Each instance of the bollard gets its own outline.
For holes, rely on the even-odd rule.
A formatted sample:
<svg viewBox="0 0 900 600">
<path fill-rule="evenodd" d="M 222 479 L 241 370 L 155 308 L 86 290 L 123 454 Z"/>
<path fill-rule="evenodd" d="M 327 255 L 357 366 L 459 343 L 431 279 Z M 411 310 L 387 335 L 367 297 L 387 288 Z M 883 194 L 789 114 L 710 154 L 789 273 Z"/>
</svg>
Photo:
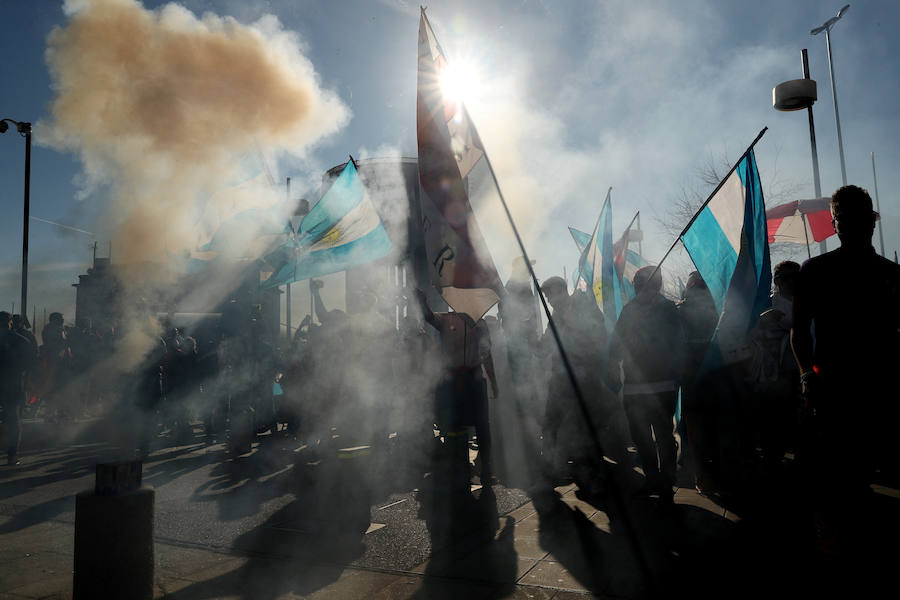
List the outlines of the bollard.
<svg viewBox="0 0 900 600">
<path fill-rule="evenodd" d="M 368 529 L 370 522 L 371 494 L 369 470 L 371 462 L 371 446 L 356 446 L 358 447 L 341 448 L 337 450 L 338 465 L 337 480 L 333 492 L 332 500 L 340 515 L 339 522 L 345 525 L 352 531 L 358 530 L 364 532 Z"/>
<path fill-rule="evenodd" d="M 82 600 L 102 598 L 112 600 L 151 600 L 153 596 L 154 572 L 154 490 L 141 487 L 141 461 L 97 464 L 95 490 L 78 493 L 76 497 L 74 574 L 73 600 Z"/>
<path fill-rule="evenodd" d="M 448 431 L 443 434 L 443 440 L 438 449 L 438 456 L 435 464 L 434 479 L 435 491 L 442 494 L 453 495 L 464 495 L 470 493 L 470 470 L 468 448 L 468 431 L 464 428 L 457 431 Z"/>
</svg>

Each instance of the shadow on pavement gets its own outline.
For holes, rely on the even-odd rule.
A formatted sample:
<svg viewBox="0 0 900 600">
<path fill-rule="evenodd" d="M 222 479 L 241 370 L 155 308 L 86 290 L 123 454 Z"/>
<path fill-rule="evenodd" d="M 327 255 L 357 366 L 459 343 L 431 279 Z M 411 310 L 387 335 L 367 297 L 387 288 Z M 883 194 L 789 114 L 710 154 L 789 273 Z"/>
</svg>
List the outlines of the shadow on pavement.
<svg viewBox="0 0 900 600">
<path fill-rule="evenodd" d="M 518 557 L 514 546 L 515 520 L 509 517 L 498 518 L 497 498 L 491 488 L 482 488 L 478 492 L 458 495 L 435 493 L 433 489 L 420 497 L 420 510 L 426 521 L 431 539 L 432 553 L 424 572 L 426 577 L 414 597 L 424 599 L 459 597 L 502 598 L 513 592 L 518 574 Z"/>
</svg>

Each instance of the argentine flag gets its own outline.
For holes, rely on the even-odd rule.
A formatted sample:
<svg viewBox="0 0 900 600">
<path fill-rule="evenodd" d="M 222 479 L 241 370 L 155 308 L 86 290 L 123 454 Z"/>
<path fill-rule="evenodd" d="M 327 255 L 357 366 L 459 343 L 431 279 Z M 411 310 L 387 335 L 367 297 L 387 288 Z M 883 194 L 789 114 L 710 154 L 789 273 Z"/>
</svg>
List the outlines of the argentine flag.
<svg viewBox="0 0 900 600">
<path fill-rule="evenodd" d="M 261 283 L 261 288 L 265 289 L 292 282 L 337 272 L 376 260 L 388 254 L 392 245 L 384 226 L 360 179 L 354 163 L 350 160 L 325 194 L 303 219 L 294 238 L 277 250 L 273 255 L 281 256 L 280 266 L 268 279 Z"/>
<path fill-rule="evenodd" d="M 744 338 L 764 310 L 768 307 L 771 282 L 771 270 L 764 200 L 754 154 L 751 147 L 707 203 L 697 214 L 681 235 L 681 239 L 697 269 L 707 284 L 720 315 L 716 338 L 726 360 L 743 345 Z"/>
<path fill-rule="evenodd" d="M 633 284 L 633 279 L 637 270 L 649 264 L 640 254 L 626 247 L 624 268 L 620 282 L 624 302 L 630 301 L 635 295 Z M 569 231 L 580 254 L 584 251 L 591 239 L 591 235 L 570 226 Z M 576 269 L 573 276 L 573 283 L 577 289 L 579 286 L 579 280 L 585 277 Z M 618 245 L 627 243 L 626 234 L 614 246 L 614 252 L 618 253 Z M 592 276 L 591 266 L 585 265 L 584 270 Z"/>
<path fill-rule="evenodd" d="M 608 193 L 593 233 L 582 251 L 577 272 L 576 289 L 590 289 L 604 314 L 606 326 L 610 329 L 615 323 L 623 307 L 619 278 L 615 270 L 612 231 L 612 217 L 610 193 Z"/>
</svg>

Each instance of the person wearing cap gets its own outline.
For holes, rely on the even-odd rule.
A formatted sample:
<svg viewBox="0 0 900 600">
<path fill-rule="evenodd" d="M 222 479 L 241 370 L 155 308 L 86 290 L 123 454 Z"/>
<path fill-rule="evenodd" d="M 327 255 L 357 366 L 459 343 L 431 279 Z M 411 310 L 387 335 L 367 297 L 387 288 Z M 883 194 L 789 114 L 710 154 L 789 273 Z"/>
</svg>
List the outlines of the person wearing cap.
<svg viewBox="0 0 900 600">
<path fill-rule="evenodd" d="M 850 520 L 866 512 L 863 508 L 876 470 L 897 475 L 896 433 L 900 424 L 896 385 L 893 375 L 900 359 L 900 266 L 876 254 L 871 242 L 877 218 L 868 191 L 852 184 L 839 188 L 831 198 L 832 223 L 841 243 L 839 248 L 807 260 L 800 269 L 794 292 L 791 344 L 799 368 L 802 391 L 811 418 L 813 443 L 797 456 L 811 465 L 812 497 L 822 553 L 838 552 L 847 535 L 861 531 Z"/>
<path fill-rule="evenodd" d="M 683 330 L 675 304 L 660 294 L 662 279 L 659 267 L 647 266 L 638 270 L 634 278 L 635 298 L 625 305 L 613 331 L 610 352 L 611 379 L 615 382 L 622 378 L 623 403 L 633 441 L 637 447 L 646 480 L 641 491 L 648 494 L 658 494 L 662 503 L 671 504 L 674 496 L 672 487 L 675 483 L 677 450 L 673 432 L 673 426 L 678 386 L 682 378 L 685 343 Z"/>
</svg>

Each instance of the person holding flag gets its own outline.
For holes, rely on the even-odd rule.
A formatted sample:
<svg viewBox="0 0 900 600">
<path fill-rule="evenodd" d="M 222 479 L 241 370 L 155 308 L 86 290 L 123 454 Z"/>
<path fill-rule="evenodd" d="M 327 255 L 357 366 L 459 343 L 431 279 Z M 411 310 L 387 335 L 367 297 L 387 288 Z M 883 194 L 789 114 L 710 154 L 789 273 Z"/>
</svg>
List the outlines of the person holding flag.
<svg viewBox="0 0 900 600">
<path fill-rule="evenodd" d="M 612 336 L 609 365 L 613 384 L 623 383 L 623 404 L 628 420 L 632 438 L 637 447 L 646 480 L 641 491 L 648 494 L 658 494 L 662 503 L 669 504 L 673 503 L 676 468 L 676 445 L 673 433 L 673 426 L 678 386 L 682 378 L 685 346 L 685 339 L 675 304 L 661 295 L 662 277 L 658 267 L 646 266 L 637 271 L 634 280 L 636 295 L 623 309 Z"/>
<path fill-rule="evenodd" d="M 496 398 L 499 392 L 491 352 L 491 341 L 487 326 L 482 318 L 476 323 L 467 313 L 451 312 L 434 313 L 430 308 L 425 293 L 417 289 L 416 293 L 425 321 L 439 332 L 445 363 L 445 372 L 436 390 L 436 421 L 448 447 L 465 449 L 466 426 L 474 426 L 478 444 L 478 454 L 481 467 L 480 478 L 482 486 L 492 486 L 495 482 L 492 457 L 492 438 L 490 429 L 487 384 L 490 383 L 492 395 Z M 464 486 L 460 483 L 459 490 L 469 492 L 468 476 Z M 459 457 L 468 464 L 468 456 L 463 452 Z"/>
<path fill-rule="evenodd" d="M 743 428 L 742 417 L 748 406 L 746 379 L 750 353 L 747 337 L 762 312 L 770 306 L 771 271 L 763 192 L 753 148 L 765 133 L 763 129 L 688 223 L 660 262 L 664 261 L 679 242 L 683 244 L 710 294 L 718 316 L 715 330 L 695 377 L 703 385 L 699 392 L 715 399 L 714 415 L 696 415 L 708 426 L 703 428 L 708 436 L 705 448 L 716 448 L 715 456 L 704 457 L 709 473 L 719 487 L 728 487 L 727 477 L 738 475 L 742 458 L 741 435 Z"/>
</svg>

